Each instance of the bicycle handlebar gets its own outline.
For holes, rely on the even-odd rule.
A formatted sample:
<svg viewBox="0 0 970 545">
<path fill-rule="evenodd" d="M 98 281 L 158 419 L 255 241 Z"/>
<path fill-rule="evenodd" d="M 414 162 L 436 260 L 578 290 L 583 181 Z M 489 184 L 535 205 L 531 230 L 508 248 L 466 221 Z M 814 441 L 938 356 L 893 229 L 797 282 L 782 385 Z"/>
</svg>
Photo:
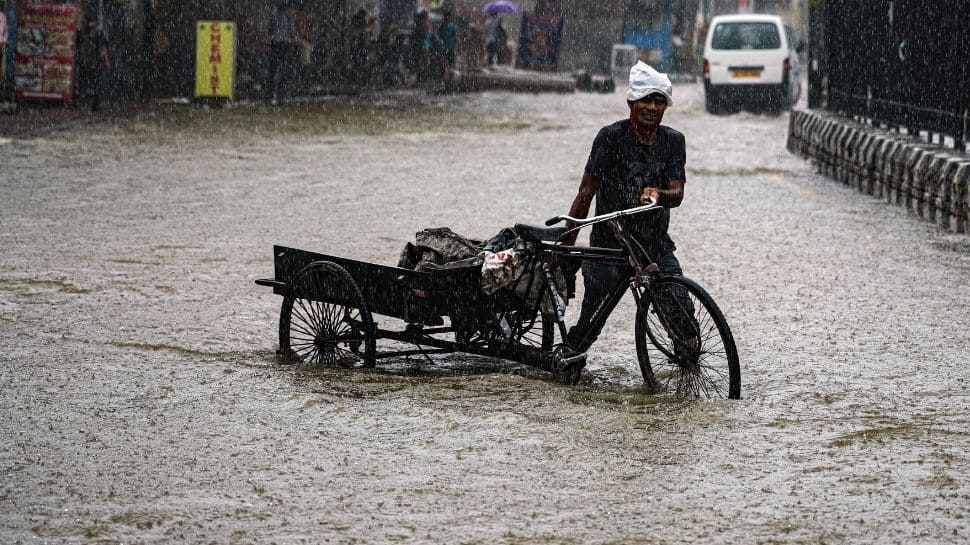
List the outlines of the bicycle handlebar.
<svg viewBox="0 0 970 545">
<path fill-rule="evenodd" d="M 564 221 L 570 221 L 573 225 L 573 229 L 577 229 L 584 226 L 626 216 L 634 215 L 649 210 L 660 208 L 655 199 L 644 205 L 628 209 L 610 213 L 583 219 L 574 218 L 570 216 L 564 215 L 556 216 L 545 221 L 545 226 L 551 226 Z"/>
</svg>

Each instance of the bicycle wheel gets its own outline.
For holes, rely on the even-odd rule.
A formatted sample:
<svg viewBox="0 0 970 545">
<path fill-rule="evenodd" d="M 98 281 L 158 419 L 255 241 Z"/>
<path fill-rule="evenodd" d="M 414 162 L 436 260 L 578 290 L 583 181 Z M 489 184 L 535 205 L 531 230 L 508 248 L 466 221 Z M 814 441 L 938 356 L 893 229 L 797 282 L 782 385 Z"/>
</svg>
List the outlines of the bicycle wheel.
<svg viewBox="0 0 970 545">
<path fill-rule="evenodd" d="M 672 393 L 691 398 L 720 398 L 739 399 L 741 386 L 739 360 L 733 336 L 723 315 L 711 296 L 695 282 L 682 276 L 666 276 L 655 279 L 651 288 L 641 294 L 635 329 L 637 354 L 644 381 L 658 393 Z"/>
<path fill-rule="evenodd" d="M 347 271 L 333 262 L 323 261 L 312 263 L 295 275 L 285 295 L 281 310 L 279 326 L 280 357 L 286 360 L 310 364 L 374 367 L 376 360 L 375 325 L 359 287 Z"/>
</svg>

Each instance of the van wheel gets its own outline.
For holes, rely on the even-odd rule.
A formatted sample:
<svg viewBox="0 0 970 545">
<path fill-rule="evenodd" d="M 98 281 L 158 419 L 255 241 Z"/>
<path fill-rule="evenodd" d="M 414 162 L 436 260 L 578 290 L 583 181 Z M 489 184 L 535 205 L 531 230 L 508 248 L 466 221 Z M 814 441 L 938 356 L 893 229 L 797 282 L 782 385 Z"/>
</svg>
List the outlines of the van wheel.
<svg viewBox="0 0 970 545">
<path fill-rule="evenodd" d="M 722 100 L 717 95 L 715 91 L 709 87 L 705 85 L 705 112 L 712 114 L 720 114 L 722 111 Z"/>
<path fill-rule="evenodd" d="M 787 82 L 779 86 L 775 92 L 774 103 L 774 108 L 777 113 L 781 114 L 790 108 L 792 104 L 789 101 L 788 90 L 788 86 Z"/>
</svg>

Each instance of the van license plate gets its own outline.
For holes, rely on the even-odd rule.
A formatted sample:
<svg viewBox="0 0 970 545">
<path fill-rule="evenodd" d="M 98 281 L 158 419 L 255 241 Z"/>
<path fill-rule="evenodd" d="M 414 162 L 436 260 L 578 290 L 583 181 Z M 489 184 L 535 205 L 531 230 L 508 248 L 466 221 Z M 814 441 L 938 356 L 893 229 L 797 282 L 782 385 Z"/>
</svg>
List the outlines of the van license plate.
<svg viewBox="0 0 970 545">
<path fill-rule="evenodd" d="M 732 69 L 731 72 L 731 78 L 760 78 L 761 74 L 761 69 Z"/>
</svg>

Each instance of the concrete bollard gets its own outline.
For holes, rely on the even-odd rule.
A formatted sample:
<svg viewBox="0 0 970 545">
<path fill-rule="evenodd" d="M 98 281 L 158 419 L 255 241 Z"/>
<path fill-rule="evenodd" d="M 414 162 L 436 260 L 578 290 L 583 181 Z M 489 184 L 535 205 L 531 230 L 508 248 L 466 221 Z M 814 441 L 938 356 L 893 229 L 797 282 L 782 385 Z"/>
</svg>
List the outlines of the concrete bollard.
<svg viewBox="0 0 970 545">
<path fill-rule="evenodd" d="M 847 135 L 843 144 L 844 147 L 842 164 L 843 168 L 844 183 L 859 189 L 861 169 L 857 159 L 860 144 L 864 134 L 854 123 L 853 125 L 848 127 Z"/>
<path fill-rule="evenodd" d="M 873 189 L 871 194 L 875 197 L 882 199 L 885 194 L 885 171 L 883 165 L 887 150 L 891 144 L 891 139 L 885 134 L 880 134 L 875 137 L 876 141 L 874 142 L 872 154 L 873 156 L 872 166 L 873 172 Z"/>
<path fill-rule="evenodd" d="M 830 177 L 835 178 L 835 149 L 834 141 L 840 126 L 830 121 L 828 121 L 824 130 L 822 142 L 824 169 L 823 173 Z"/>
<path fill-rule="evenodd" d="M 950 229 L 959 233 L 966 233 L 968 224 L 970 220 L 970 162 L 965 162 L 957 170 L 950 185 L 950 204 L 949 209 L 951 213 Z"/>
<path fill-rule="evenodd" d="M 792 152 L 811 159 L 819 172 L 862 192 L 906 208 L 916 215 L 959 233 L 966 233 L 970 222 L 970 159 L 956 152 L 912 137 L 869 126 L 831 113 L 799 110 L 791 113 L 787 148 Z"/>
<path fill-rule="evenodd" d="M 970 160 L 948 157 L 939 177 L 928 179 L 926 191 L 928 204 L 928 219 L 939 225 L 949 228 L 950 220 L 952 214 L 950 204 L 953 184 L 960 171 L 961 167 L 970 164 Z"/>
<path fill-rule="evenodd" d="M 892 203 L 898 194 L 899 186 L 901 182 L 896 176 L 897 171 L 896 166 L 900 161 L 900 157 L 904 152 L 904 148 L 900 142 L 895 138 L 891 138 L 888 146 L 887 152 L 882 159 L 882 167 L 884 182 L 884 197 L 887 202 Z"/>
<path fill-rule="evenodd" d="M 907 202 L 907 207 L 919 217 L 928 219 L 930 215 L 929 208 L 930 198 L 928 188 L 934 186 L 941 175 L 948 159 L 947 155 L 932 151 L 926 151 L 921 156 L 912 170 Z"/>
</svg>

